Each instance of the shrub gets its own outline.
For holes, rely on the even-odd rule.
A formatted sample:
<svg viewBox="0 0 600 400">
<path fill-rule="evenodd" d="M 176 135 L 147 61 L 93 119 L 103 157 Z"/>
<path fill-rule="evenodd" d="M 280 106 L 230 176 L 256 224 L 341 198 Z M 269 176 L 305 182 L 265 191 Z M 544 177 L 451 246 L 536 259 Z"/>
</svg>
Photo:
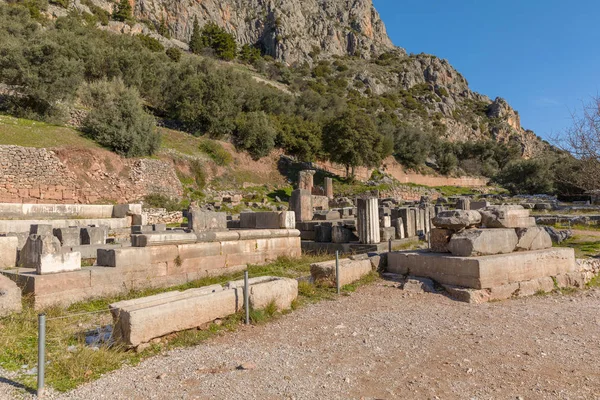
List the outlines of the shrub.
<svg viewBox="0 0 600 400">
<path fill-rule="evenodd" d="M 554 179 L 549 164 L 545 160 L 539 159 L 532 159 L 528 160 L 518 160 L 510 163 L 495 177 L 495 181 L 507 189 L 513 194 L 541 194 L 553 192 L 553 185 Z"/>
<path fill-rule="evenodd" d="M 235 139 L 235 144 L 237 148 L 245 150 L 251 155 L 254 160 L 268 155 L 275 145 L 276 131 L 272 126 L 268 117 L 264 112 L 260 111 L 241 114 L 236 122 Z"/>
<path fill-rule="evenodd" d="M 137 36 L 137 37 L 145 47 L 154 52 L 161 52 L 165 50 L 163 45 L 156 39 L 147 35 L 141 34 Z"/>
<path fill-rule="evenodd" d="M 234 37 L 218 26 L 215 23 L 209 22 L 202 29 L 200 35 L 202 48 L 209 48 L 213 50 L 218 58 L 229 61 L 234 59 L 236 57 L 237 45 Z"/>
<path fill-rule="evenodd" d="M 124 22 L 128 22 L 133 20 L 133 10 L 129 0 L 120 0 L 119 4 L 115 8 L 112 16 L 114 20 Z"/>
<path fill-rule="evenodd" d="M 82 92 L 82 103 L 91 109 L 83 123 L 83 130 L 88 136 L 101 145 L 110 149 L 119 154 L 130 157 L 152 155 L 160 146 L 160 136 L 156 128 L 155 118 L 145 111 L 137 89 L 127 88 L 121 80 L 112 81 L 100 81 L 84 86 Z"/>
<path fill-rule="evenodd" d="M 171 60 L 175 62 L 179 62 L 180 61 L 182 56 L 182 50 L 176 47 L 171 47 L 166 50 L 166 54 Z"/>
<path fill-rule="evenodd" d="M 261 58 L 261 53 L 259 49 L 255 47 L 251 46 L 245 43 L 240 50 L 239 59 L 243 62 L 249 64 L 253 64 Z"/>
<path fill-rule="evenodd" d="M 164 208 L 168 211 L 180 211 L 182 208 L 180 202 L 176 199 L 171 198 L 162 194 L 156 193 L 151 194 L 147 195 L 143 198 L 143 202 L 145 206 L 152 208 Z"/>
<path fill-rule="evenodd" d="M 215 141 L 207 139 L 203 139 L 200 143 L 199 150 L 208 155 L 217 165 L 221 166 L 225 166 L 230 164 L 232 160 L 231 154 L 226 150 L 225 150 L 221 144 Z"/>
</svg>

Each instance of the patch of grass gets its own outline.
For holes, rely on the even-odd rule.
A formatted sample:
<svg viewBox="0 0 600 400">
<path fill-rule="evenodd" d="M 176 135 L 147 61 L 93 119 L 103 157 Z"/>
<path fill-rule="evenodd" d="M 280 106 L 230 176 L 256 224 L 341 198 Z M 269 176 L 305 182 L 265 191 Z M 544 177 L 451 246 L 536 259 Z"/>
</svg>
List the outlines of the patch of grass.
<svg viewBox="0 0 600 400">
<path fill-rule="evenodd" d="M 372 272 L 368 274 L 363 277 L 358 281 L 351 284 L 346 285 L 341 288 L 341 291 L 347 293 L 355 292 L 356 291 L 358 287 L 372 283 L 379 278 L 378 274 L 376 272 L 372 271 Z"/>
<path fill-rule="evenodd" d="M 44 148 L 63 147 L 67 146 L 89 148 L 99 148 L 99 146 L 93 141 L 84 137 L 81 133 L 71 128 L 46 123 L 27 119 L 17 118 L 5 115 L 0 115 L 0 145 L 16 145 L 26 147 Z"/>
<path fill-rule="evenodd" d="M 588 241 L 590 240 L 586 237 L 575 236 L 571 238 L 562 242 L 559 246 L 562 247 L 569 247 L 575 249 L 576 257 L 581 258 L 597 257 L 600 253 L 600 241 L 598 240 Z"/>
<path fill-rule="evenodd" d="M 199 146 L 199 150 L 204 153 L 208 155 L 217 165 L 222 166 L 227 166 L 232 162 L 233 158 L 229 152 L 218 142 L 213 140 L 207 139 L 201 139 Z"/>
<path fill-rule="evenodd" d="M 455 196 L 473 195 L 477 193 L 471 188 L 467 187 L 449 186 L 439 186 L 433 188 L 440 192 L 444 197 Z"/>
<path fill-rule="evenodd" d="M 600 274 L 598 274 L 589 281 L 585 286 L 589 288 L 600 287 Z"/>
</svg>

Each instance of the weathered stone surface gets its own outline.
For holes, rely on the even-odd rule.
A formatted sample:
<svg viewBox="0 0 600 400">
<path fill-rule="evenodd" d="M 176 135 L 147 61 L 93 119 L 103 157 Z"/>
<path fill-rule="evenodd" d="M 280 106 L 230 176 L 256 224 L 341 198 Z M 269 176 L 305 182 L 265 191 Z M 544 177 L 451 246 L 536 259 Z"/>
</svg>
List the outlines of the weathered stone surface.
<svg viewBox="0 0 600 400">
<path fill-rule="evenodd" d="M 518 241 L 518 237 L 513 229 L 469 229 L 453 234 L 448 244 L 448 248 L 453 255 L 463 257 L 502 254 L 510 253 L 514 251 Z"/>
<path fill-rule="evenodd" d="M 559 244 L 561 243 L 572 236 L 572 231 L 568 230 L 558 230 L 553 227 L 549 226 L 543 226 L 543 228 L 550 236 L 553 243 Z"/>
<path fill-rule="evenodd" d="M 442 284 L 443 287 L 451 297 L 458 301 L 475 304 L 479 304 L 484 303 L 490 301 L 490 295 L 488 290 L 484 289 L 474 289 L 451 285 L 446 284 Z"/>
<path fill-rule="evenodd" d="M 553 247 L 552 246 L 552 240 L 550 236 L 543 227 L 530 227 L 528 228 L 517 228 L 516 231 L 518 238 L 518 242 L 516 248 L 517 251 L 539 250 Z"/>
<path fill-rule="evenodd" d="M 336 225 L 332 227 L 332 243 L 347 243 L 359 240 L 358 239 L 351 229 L 341 225 Z"/>
<path fill-rule="evenodd" d="M 154 338 L 163 336 L 170 333 L 199 327 L 218 318 L 224 318 L 237 311 L 236 294 L 234 290 L 223 290 L 220 285 L 197 289 L 192 289 L 182 292 L 169 292 L 143 298 L 115 303 L 109 306 L 114 322 L 113 336 L 116 341 L 126 346 L 135 346 L 149 341 Z"/>
<path fill-rule="evenodd" d="M 332 178 L 328 177 L 326 177 L 324 181 L 325 196 L 329 199 L 332 200 L 334 197 L 333 182 Z"/>
<path fill-rule="evenodd" d="M 188 228 L 196 232 L 211 230 L 227 230 L 227 224 L 226 213 L 209 211 L 205 211 L 195 207 L 190 207 L 188 214 Z"/>
<path fill-rule="evenodd" d="M 547 293 L 551 292 L 555 289 L 554 284 L 554 280 L 550 277 L 542 277 L 537 279 L 526 281 L 519 282 L 519 290 L 515 294 L 520 297 L 530 296 L 540 292 Z"/>
<path fill-rule="evenodd" d="M 53 229 L 51 224 L 33 224 L 30 226 L 29 233 L 31 234 L 42 235 L 46 236 L 47 235 L 52 235 L 53 233 Z"/>
<path fill-rule="evenodd" d="M 253 278 L 249 279 L 249 298 L 251 309 L 264 309 L 273 301 L 276 305 L 278 310 L 282 310 L 289 309 L 298 295 L 298 282 L 294 279 L 280 277 L 264 276 L 266 277 Z M 243 308 L 243 302 L 244 296 L 243 292 L 244 284 L 243 280 L 229 282 L 225 285 L 225 289 L 233 289 L 237 291 L 237 309 Z"/>
<path fill-rule="evenodd" d="M 101 226 L 97 227 L 84 227 L 80 229 L 80 237 L 82 245 L 100 245 L 105 244 L 108 236 L 108 228 L 105 226 Z"/>
<path fill-rule="evenodd" d="M 295 217 L 297 222 L 311 221 L 313 218 L 313 212 L 312 197 L 311 193 L 307 190 L 303 189 L 295 189 L 292 193 L 290 200 L 290 210 L 295 211 Z"/>
<path fill-rule="evenodd" d="M 75 227 L 73 228 L 59 228 L 53 229 L 53 233 L 59 240 L 62 246 L 79 246 L 81 241 L 80 234 L 80 228 Z"/>
<path fill-rule="evenodd" d="M 470 209 L 473 210 L 478 210 L 483 209 L 490 206 L 490 203 L 487 201 L 484 200 L 480 201 L 471 201 L 470 204 Z"/>
<path fill-rule="evenodd" d="M 416 236 L 416 227 L 415 214 L 413 209 L 405 208 L 400 208 L 398 211 L 400 219 L 403 221 L 405 237 L 412 237 Z"/>
<path fill-rule="evenodd" d="M 569 248 L 552 248 L 550 249 L 477 257 L 459 257 L 437 253 L 421 252 L 393 252 L 388 254 L 388 263 L 387 272 L 405 275 L 409 273 L 416 276 L 428 277 L 439 283 L 478 289 L 491 288 L 504 285 L 567 273 L 576 272 L 574 250 Z"/>
<path fill-rule="evenodd" d="M 392 220 L 392 226 L 395 230 L 395 237 L 398 239 L 403 239 L 406 237 L 404 228 L 404 224 L 402 218 L 397 218 Z"/>
<path fill-rule="evenodd" d="M 318 210 L 325 211 L 329 210 L 329 200 L 326 196 L 312 195 L 311 198 L 312 206 L 314 210 Z"/>
<path fill-rule="evenodd" d="M 388 228 L 392 226 L 391 223 L 391 216 L 386 216 L 388 215 L 381 217 L 381 227 L 386 228 Z"/>
<path fill-rule="evenodd" d="M 8 278 L 0 274 L 0 318 L 10 314 L 14 312 L 21 312 L 22 308 L 21 295 L 21 289 L 17 285 L 17 284 Z"/>
<path fill-rule="evenodd" d="M 402 286 L 402 290 L 411 293 L 434 293 L 436 292 L 435 288 L 434 283 L 431 279 L 420 277 L 412 276 L 408 276 L 404 282 Z"/>
<path fill-rule="evenodd" d="M 255 229 L 280 229 L 281 217 L 280 212 L 256 212 L 255 214 L 256 220 L 256 224 Z"/>
<path fill-rule="evenodd" d="M 482 225 L 488 228 L 523 228 L 536 226 L 535 218 L 529 216 L 529 210 L 525 210 L 522 206 L 516 205 L 510 206 L 493 206 L 480 210 Z"/>
<path fill-rule="evenodd" d="M 132 246 L 137 247 L 158 246 L 167 244 L 188 243 L 194 243 L 198 241 L 197 235 L 193 232 L 171 231 L 167 231 L 163 232 L 156 232 L 136 235 L 132 235 Z"/>
<path fill-rule="evenodd" d="M 357 201 L 358 214 L 357 217 L 357 231 L 360 242 L 364 244 L 373 244 L 380 243 L 380 233 L 378 209 L 378 202 L 377 198 L 366 198 L 362 199 L 360 197 Z"/>
<path fill-rule="evenodd" d="M 313 170 L 304 170 L 299 172 L 298 185 L 298 189 L 301 189 L 306 190 L 312 193 L 312 191 L 314 183 L 314 174 L 317 172 Z"/>
<path fill-rule="evenodd" d="M 291 211 L 283 211 L 280 213 L 279 224 L 279 228 L 282 229 L 295 229 L 296 225 L 295 212 Z"/>
<path fill-rule="evenodd" d="M 451 229 L 457 231 L 467 228 L 479 225 L 481 222 L 481 215 L 478 211 L 456 210 L 451 211 L 441 211 L 432 221 L 435 226 L 439 228 Z"/>
<path fill-rule="evenodd" d="M 449 242 L 452 235 L 454 231 L 449 229 L 435 228 L 431 230 L 430 241 L 430 248 L 432 252 L 441 253 L 449 253 L 450 251 L 448 247 Z"/>
<path fill-rule="evenodd" d="M 39 261 L 36 267 L 37 274 L 40 275 L 76 271 L 81 269 L 81 252 L 66 252 L 62 251 L 54 254 L 43 254 L 39 256 Z"/>
<path fill-rule="evenodd" d="M 341 216 L 339 211 L 332 210 L 330 211 L 315 211 L 314 214 L 313 219 L 315 220 L 322 221 L 333 220 L 337 220 L 341 219 Z"/>
<path fill-rule="evenodd" d="M 340 278 L 340 284 L 343 286 L 357 281 L 372 271 L 372 265 L 370 260 L 368 258 L 360 260 L 343 259 L 339 260 Z M 336 283 L 336 269 L 335 260 L 324 262 L 311 264 L 310 268 L 311 272 L 311 275 L 315 282 L 319 282 L 330 286 L 335 287 Z"/>
<path fill-rule="evenodd" d="M 315 241 L 318 242 L 331 242 L 332 240 L 332 225 L 330 224 L 320 224 L 316 226 L 315 227 Z"/>
<path fill-rule="evenodd" d="M 471 202 L 470 198 L 462 197 L 463 198 L 459 198 L 457 202 L 456 208 L 460 210 L 471 210 Z"/>
<path fill-rule="evenodd" d="M 0 236 L 0 269 L 11 268 L 17 266 L 17 254 L 19 246 L 19 239 L 15 236 Z"/>
<path fill-rule="evenodd" d="M 37 268 L 40 262 L 40 255 L 60 253 L 61 249 L 60 241 L 51 234 L 43 235 L 31 234 L 28 238 L 19 256 L 19 267 L 24 268 Z"/>
<path fill-rule="evenodd" d="M 396 232 L 395 228 L 391 227 L 384 227 L 380 228 L 380 241 L 383 242 L 387 242 L 390 240 L 395 240 L 396 238 L 395 234 Z"/>
<path fill-rule="evenodd" d="M 257 213 L 249 211 L 251 212 L 241 212 L 240 215 L 240 228 L 243 229 L 255 229 L 256 227 L 256 214 Z"/>
</svg>

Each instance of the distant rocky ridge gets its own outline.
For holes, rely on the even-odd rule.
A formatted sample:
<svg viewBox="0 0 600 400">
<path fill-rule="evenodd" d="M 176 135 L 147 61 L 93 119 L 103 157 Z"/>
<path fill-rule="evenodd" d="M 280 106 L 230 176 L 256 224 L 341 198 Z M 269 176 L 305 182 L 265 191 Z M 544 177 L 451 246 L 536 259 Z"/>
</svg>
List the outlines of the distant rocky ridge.
<svg viewBox="0 0 600 400">
<path fill-rule="evenodd" d="M 519 145 L 525 158 L 530 158 L 548 148 L 534 133 L 521 127 L 519 114 L 502 98 L 492 100 L 471 90 L 466 79 L 445 60 L 429 55 L 407 55 L 404 49 L 394 46 L 387 34 L 385 26 L 371 0 L 196 0 L 131 0 L 137 21 L 146 21 L 155 26 L 166 25 L 171 35 L 170 43 L 183 48 L 190 38 L 194 19 L 198 19 L 200 25 L 212 21 L 234 35 L 238 43 L 259 46 L 264 54 L 288 65 L 314 64 L 316 60 L 337 57 L 354 56 L 354 68 L 350 70 L 349 87 L 357 80 L 365 85 L 360 91 L 364 94 L 372 93 L 377 95 L 406 91 L 424 107 L 420 114 L 400 115 L 402 119 L 429 128 L 443 126 L 439 131 L 441 136 L 451 141 L 467 141 L 491 138 L 503 143 L 515 142 Z M 131 27 L 127 24 L 112 21 L 104 28 L 119 33 L 145 33 L 157 37 L 146 25 L 138 23 Z M 108 11 L 112 10 L 116 2 L 104 0 L 90 0 L 96 5 Z M 395 61 L 389 65 L 370 62 L 383 55 L 391 55 Z M 83 10 L 87 8 L 80 0 L 72 0 L 71 6 Z"/>
</svg>

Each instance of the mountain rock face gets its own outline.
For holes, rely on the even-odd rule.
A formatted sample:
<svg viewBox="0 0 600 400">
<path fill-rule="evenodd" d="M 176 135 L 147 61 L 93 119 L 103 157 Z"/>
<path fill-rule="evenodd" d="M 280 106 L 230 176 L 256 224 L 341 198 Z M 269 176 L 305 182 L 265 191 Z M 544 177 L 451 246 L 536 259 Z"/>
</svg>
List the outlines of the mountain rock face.
<svg viewBox="0 0 600 400">
<path fill-rule="evenodd" d="M 370 0 L 201 0 L 135 0 L 134 11 L 136 18 L 150 21 L 158 25 L 164 21 L 167 25 L 173 37 L 186 43 L 191 37 L 194 19 L 197 18 L 201 26 L 208 22 L 214 22 L 236 36 L 237 43 L 257 45 L 261 47 L 264 53 L 272 56 L 278 60 L 291 64 L 308 59 L 310 54 L 321 52 L 331 55 L 360 55 L 367 58 L 395 48 L 386 32 L 384 25 Z"/>
<path fill-rule="evenodd" d="M 405 96 L 404 111 L 398 112 L 400 118 L 415 125 L 437 132 L 442 137 L 451 141 L 466 141 L 492 139 L 504 143 L 517 143 L 521 148 L 523 157 L 530 158 L 548 147 L 531 131 L 521 128 L 519 115 L 502 97 L 493 100 L 470 89 L 467 80 L 445 60 L 427 54 L 409 55 L 401 48 L 394 46 L 387 34 L 385 26 L 371 0 L 130 0 L 138 23 L 132 26 L 125 23 L 112 21 L 104 28 L 117 33 L 150 34 L 168 45 L 176 45 L 185 49 L 191 35 L 195 18 L 201 26 L 212 21 L 234 35 L 239 45 L 247 44 L 260 47 L 262 52 L 289 66 L 299 66 L 306 62 L 312 65 L 321 60 L 330 60 L 336 56 L 342 57 L 351 68 L 343 74 L 350 87 L 366 96 L 379 95 Z M 151 31 L 148 26 L 158 27 L 165 24 L 171 36 L 170 41 Z M 90 0 L 110 13 L 117 1 L 103 0 Z M 82 0 L 71 0 L 70 7 L 85 11 L 87 7 Z"/>
</svg>

